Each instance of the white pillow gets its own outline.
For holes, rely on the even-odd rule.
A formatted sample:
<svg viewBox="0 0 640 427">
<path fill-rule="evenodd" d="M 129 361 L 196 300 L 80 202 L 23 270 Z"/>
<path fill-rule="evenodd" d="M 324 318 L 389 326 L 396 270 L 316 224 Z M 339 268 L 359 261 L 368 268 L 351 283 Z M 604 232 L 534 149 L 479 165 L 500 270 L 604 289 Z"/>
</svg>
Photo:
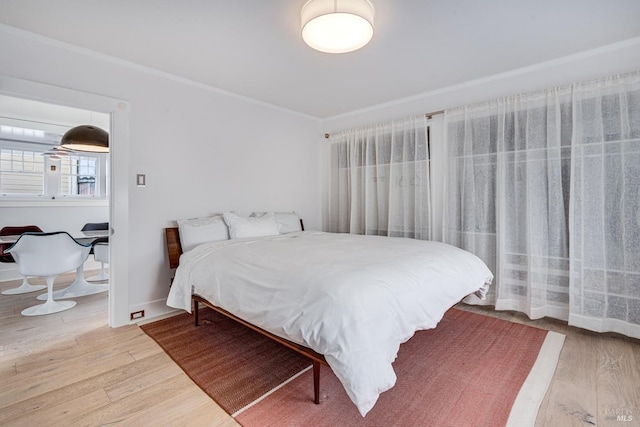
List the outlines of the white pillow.
<svg viewBox="0 0 640 427">
<path fill-rule="evenodd" d="M 295 212 L 273 212 L 274 217 L 276 222 L 279 226 L 279 230 L 280 234 L 285 234 L 289 233 L 302 231 L 299 215 Z M 249 216 L 259 218 L 264 216 L 268 212 L 254 212 Z"/>
<path fill-rule="evenodd" d="M 200 244 L 213 241 L 229 240 L 229 231 L 221 213 L 213 216 L 178 220 L 177 219 L 181 244 L 183 252 L 188 252 Z"/>
<path fill-rule="evenodd" d="M 259 218 L 246 218 L 230 213 L 224 213 L 223 215 L 225 223 L 227 224 L 229 231 L 230 238 L 235 239 L 239 238 L 258 237 L 275 235 L 279 234 L 278 225 L 275 220 L 273 214 L 263 216 Z"/>
</svg>

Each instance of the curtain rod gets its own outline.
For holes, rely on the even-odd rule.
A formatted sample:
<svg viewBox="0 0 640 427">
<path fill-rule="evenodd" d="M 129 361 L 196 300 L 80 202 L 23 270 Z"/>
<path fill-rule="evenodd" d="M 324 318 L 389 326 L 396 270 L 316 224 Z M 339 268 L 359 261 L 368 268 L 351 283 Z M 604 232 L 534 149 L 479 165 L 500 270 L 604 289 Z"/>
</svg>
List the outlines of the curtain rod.
<svg viewBox="0 0 640 427">
<path fill-rule="evenodd" d="M 435 115 L 443 114 L 445 110 L 439 110 L 433 112 L 425 113 L 425 117 L 428 119 L 433 119 L 431 118 Z M 330 136 L 329 132 L 324 134 L 325 139 L 328 139 Z"/>
</svg>

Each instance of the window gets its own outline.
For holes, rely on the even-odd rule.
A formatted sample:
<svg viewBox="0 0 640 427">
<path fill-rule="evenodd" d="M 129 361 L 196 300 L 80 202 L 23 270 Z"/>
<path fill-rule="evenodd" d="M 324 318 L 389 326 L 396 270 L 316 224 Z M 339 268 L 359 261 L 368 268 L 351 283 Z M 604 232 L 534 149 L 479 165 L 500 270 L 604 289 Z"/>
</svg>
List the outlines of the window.
<svg viewBox="0 0 640 427">
<path fill-rule="evenodd" d="M 42 195 L 44 192 L 44 159 L 41 154 L 33 151 L 10 149 L 0 149 L 0 192 L 4 195 Z"/>
<path fill-rule="evenodd" d="M 99 163 L 98 158 L 85 155 L 69 155 L 61 159 L 61 179 L 60 194 L 64 196 L 83 196 L 96 197 L 98 189 L 97 186 Z"/>
<path fill-rule="evenodd" d="M 60 135 L 31 129 L 2 125 L 0 129 L 0 200 L 28 199 L 51 200 L 72 199 L 76 200 L 91 199 L 107 199 L 107 155 L 96 153 L 57 153 L 52 150 L 60 140 Z"/>
</svg>

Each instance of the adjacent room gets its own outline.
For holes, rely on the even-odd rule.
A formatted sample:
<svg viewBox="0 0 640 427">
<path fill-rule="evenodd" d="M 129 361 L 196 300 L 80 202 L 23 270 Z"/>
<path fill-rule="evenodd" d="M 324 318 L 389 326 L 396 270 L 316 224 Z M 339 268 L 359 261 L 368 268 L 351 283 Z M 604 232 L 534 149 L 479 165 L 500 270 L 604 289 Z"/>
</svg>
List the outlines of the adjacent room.
<svg viewBox="0 0 640 427">
<path fill-rule="evenodd" d="M 640 3 L 636 0 L 544 0 L 536 2 L 449 0 L 241 0 L 160 2 L 0 0 L 0 229 L 7 228 L 0 267 L 0 425 L 124 425 L 505 426 L 640 425 Z M 88 149 L 67 147 L 70 132 L 94 128 L 103 140 Z M 32 239 L 39 252 L 23 249 Z"/>
</svg>

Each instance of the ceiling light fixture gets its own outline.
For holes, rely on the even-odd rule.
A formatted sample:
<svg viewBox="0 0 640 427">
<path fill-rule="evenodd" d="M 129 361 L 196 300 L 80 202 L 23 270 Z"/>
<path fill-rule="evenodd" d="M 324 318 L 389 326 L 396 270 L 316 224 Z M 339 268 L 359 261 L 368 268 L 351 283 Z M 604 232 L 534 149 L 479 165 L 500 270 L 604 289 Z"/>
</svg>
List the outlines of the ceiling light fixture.
<svg viewBox="0 0 640 427">
<path fill-rule="evenodd" d="M 63 157 L 65 157 L 69 156 L 72 151 L 62 147 L 58 146 L 55 146 L 44 152 L 40 155 L 47 157 L 48 157 L 53 160 L 59 160 Z"/>
<path fill-rule="evenodd" d="M 375 12 L 372 3 L 368 0 L 309 0 L 302 8 L 301 15 L 303 40 L 311 47 L 322 52 L 331 53 L 345 53 L 359 49 L 366 45 L 372 38 L 374 29 L 374 18 Z"/>
<path fill-rule="evenodd" d="M 107 132 L 100 128 L 90 125 L 80 125 L 68 130 L 62 137 L 60 144 L 61 147 L 75 151 L 90 152 L 105 153 L 109 152 L 109 136 Z"/>
</svg>

